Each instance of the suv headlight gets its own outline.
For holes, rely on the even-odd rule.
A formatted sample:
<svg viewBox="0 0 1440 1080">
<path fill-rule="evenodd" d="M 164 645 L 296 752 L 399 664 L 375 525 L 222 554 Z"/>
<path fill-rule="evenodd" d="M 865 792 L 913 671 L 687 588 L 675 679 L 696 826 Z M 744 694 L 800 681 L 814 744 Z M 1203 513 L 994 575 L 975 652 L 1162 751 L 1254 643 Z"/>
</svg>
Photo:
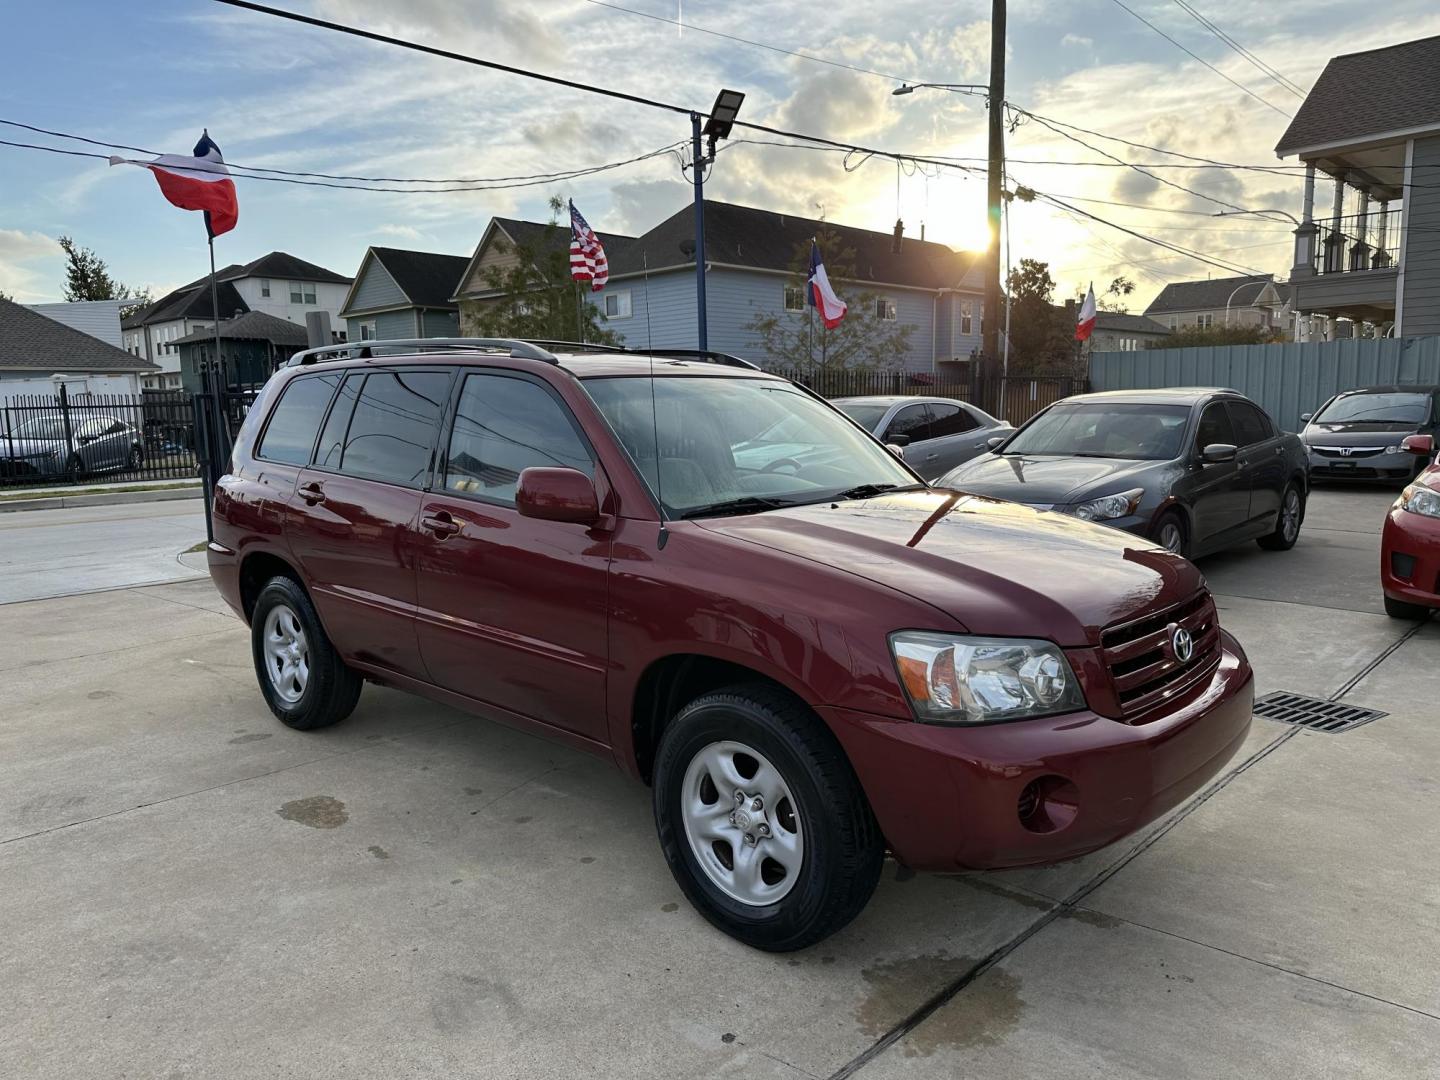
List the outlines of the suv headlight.
<svg viewBox="0 0 1440 1080">
<path fill-rule="evenodd" d="M 1054 643 L 1041 640 L 976 637 L 921 631 L 900 631 L 889 637 L 901 682 L 918 721 L 957 724 L 982 724 L 1077 711 L 1085 706 L 1084 694 L 1064 654 Z"/>
<path fill-rule="evenodd" d="M 1135 489 L 1128 491 L 1110 495 L 1077 504 L 1069 511 L 1075 516 L 1083 520 L 1094 521 L 1104 521 L 1128 516 L 1134 513 L 1144 493 L 1144 489 Z"/>
<path fill-rule="evenodd" d="M 1411 485 L 1404 489 L 1398 501 L 1398 506 L 1402 509 L 1424 516 L 1440 518 L 1440 491 L 1423 485 Z"/>
</svg>

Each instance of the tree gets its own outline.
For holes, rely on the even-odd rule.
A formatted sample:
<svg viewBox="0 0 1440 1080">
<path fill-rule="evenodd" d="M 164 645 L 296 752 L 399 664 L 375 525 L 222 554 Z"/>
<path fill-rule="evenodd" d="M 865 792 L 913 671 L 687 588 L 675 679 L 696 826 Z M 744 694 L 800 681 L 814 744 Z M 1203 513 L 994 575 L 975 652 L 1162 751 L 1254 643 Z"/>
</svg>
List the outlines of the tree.
<svg viewBox="0 0 1440 1080">
<path fill-rule="evenodd" d="M 623 339 L 600 322 L 600 311 L 588 298 L 588 285 L 570 278 L 568 232 L 559 225 L 559 215 L 565 204 L 558 196 L 549 199 L 550 217 L 548 238 L 535 243 L 506 244 L 496 250 L 515 254 L 513 264 L 488 269 L 484 275 L 487 285 L 501 295 L 479 303 L 464 313 L 467 334 L 472 328 L 479 336 L 567 341 L 581 339 L 588 343 L 619 345 Z"/>
<path fill-rule="evenodd" d="M 833 229 L 823 228 L 815 239 L 836 295 L 847 304 L 847 314 L 835 329 L 827 329 L 809 314 L 813 309 L 759 314 L 744 327 L 758 335 L 763 349 L 781 366 L 798 371 L 803 376 L 834 370 L 870 371 L 898 369 L 908 351 L 913 325 L 882 316 L 881 295 L 856 283 L 856 253 Z M 809 273 L 810 242 L 797 244 L 791 263 L 786 293 L 804 295 Z"/>
<path fill-rule="evenodd" d="M 14 296 L 0 289 L 0 300 L 14 302 Z"/>
<path fill-rule="evenodd" d="M 134 301 L 122 307 L 120 312 L 122 319 L 153 301 L 149 289 L 134 291 L 111 276 L 106 263 L 93 250 L 80 246 L 69 236 L 61 236 L 58 242 L 67 258 L 66 279 L 62 293 L 64 299 L 70 302 L 114 299 Z"/>
<path fill-rule="evenodd" d="M 1009 368 L 1012 374 L 1052 375 L 1072 373 L 1076 363 L 1073 342 L 1073 326 L 1068 326 L 1063 307 L 1057 310 L 1053 303 L 1054 285 L 1047 263 L 1027 258 L 1011 271 L 1007 280 L 1010 303 L 1010 351 Z"/>
<path fill-rule="evenodd" d="M 1206 328 L 1194 326 L 1181 327 L 1166 337 L 1149 340 L 1146 344 L 1146 349 L 1169 349 L 1199 346 L 1266 344 L 1286 340 L 1286 333 L 1281 330 L 1252 325 L 1228 327 L 1222 325 Z"/>
<path fill-rule="evenodd" d="M 1097 309 L 1102 311 L 1124 313 L 1128 311 L 1128 305 L 1125 298 L 1132 294 L 1136 286 L 1134 282 L 1122 274 L 1113 279 L 1108 286 L 1096 299 Z M 1086 290 L 1077 288 L 1075 296 L 1077 304 L 1082 303 L 1086 294 Z"/>
</svg>

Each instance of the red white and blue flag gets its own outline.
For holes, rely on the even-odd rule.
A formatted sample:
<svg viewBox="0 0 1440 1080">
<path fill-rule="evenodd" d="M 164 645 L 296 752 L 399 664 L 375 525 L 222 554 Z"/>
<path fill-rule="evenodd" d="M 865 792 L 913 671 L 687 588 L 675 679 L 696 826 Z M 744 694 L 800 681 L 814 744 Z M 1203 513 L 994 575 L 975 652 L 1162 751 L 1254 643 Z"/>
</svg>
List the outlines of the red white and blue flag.
<svg viewBox="0 0 1440 1080">
<path fill-rule="evenodd" d="M 131 164 L 150 169 L 156 178 L 164 197 L 180 209 L 204 211 L 208 234 L 213 238 L 234 228 L 238 220 L 238 201 L 235 187 L 218 146 L 210 139 L 207 129 L 197 143 L 192 156 L 165 154 L 151 161 L 140 161 L 111 156 L 110 165 Z"/>
<path fill-rule="evenodd" d="M 609 274 L 608 261 L 603 247 L 595 232 L 570 201 L 569 206 L 571 221 L 572 237 L 570 247 L 570 267 L 572 280 L 591 282 L 591 291 L 600 291 L 608 281 Z"/>
<path fill-rule="evenodd" d="M 812 238 L 812 250 L 810 260 L 810 270 L 807 285 L 807 303 L 817 309 L 826 328 L 832 329 L 838 326 L 847 313 L 847 305 L 835 293 L 829 281 L 816 241 Z"/>
</svg>

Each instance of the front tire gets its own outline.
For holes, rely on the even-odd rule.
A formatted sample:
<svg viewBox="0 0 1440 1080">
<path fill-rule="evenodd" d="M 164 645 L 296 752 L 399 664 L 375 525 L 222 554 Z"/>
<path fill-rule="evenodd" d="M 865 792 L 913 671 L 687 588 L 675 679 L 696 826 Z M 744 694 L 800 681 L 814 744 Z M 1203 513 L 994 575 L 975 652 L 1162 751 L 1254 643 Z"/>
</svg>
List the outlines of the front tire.
<svg viewBox="0 0 1440 1080">
<path fill-rule="evenodd" d="M 1189 548 L 1189 535 L 1185 520 L 1180 513 L 1173 511 L 1166 511 L 1155 524 L 1152 535 L 1154 541 L 1173 553 L 1183 556 L 1188 556 Z"/>
<path fill-rule="evenodd" d="M 274 577 L 261 589 L 251 616 L 252 654 L 261 692 L 272 712 L 286 725 L 297 730 L 311 730 L 329 726 L 348 717 L 356 705 L 364 680 L 344 663 L 326 635 L 307 592 L 289 577 Z"/>
<path fill-rule="evenodd" d="M 1385 613 L 1392 618 L 1413 621 L 1426 617 L 1430 609 L 1424 606 L 1392 599 L 1386 595 L 1383 599 Z"/>
<path fill-rule="evenodd" d="M 1304 497 L 1297 485 L 1292 482 L 1284 491 L 1274 531 L 1256 540 L 1262 549 L 1278 551 L 1288 550 L 1294 546 L 1298 538 L 1304 515 L 1305 504 Z"/>
<path fill-rule="evenodd" d="M 838 931 L 862 910 L 876 887 L 883 859 L 884 841 L 860 784 L 835 737 L 805 705 L 775 688 L 753 685 L 728 688 L 702 696 L 688 705 L 665 727 L 654 768 L 654 811 L 662 851 L 678 884 L 698 911 L 717 928 L 752 947 L 777 952 L 802 949 Z"/>
</svg>

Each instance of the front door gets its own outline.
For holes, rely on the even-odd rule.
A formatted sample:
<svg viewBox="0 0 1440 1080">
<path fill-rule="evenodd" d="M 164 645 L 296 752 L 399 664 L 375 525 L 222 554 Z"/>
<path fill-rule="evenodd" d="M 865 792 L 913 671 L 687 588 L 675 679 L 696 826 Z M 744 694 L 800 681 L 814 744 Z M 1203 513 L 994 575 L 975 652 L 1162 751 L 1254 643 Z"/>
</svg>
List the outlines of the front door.
<svg viewBox="0 0 1440 1080">
<path fill-rule="evenodd" d="M 1237 443 L 1233 424 L 1224 402 L 1216 401 L 1207 405 L 1201 415 L 1192 449 L 1193 466 L 1189 479 L 1192 514 L 1192 548 L 1206 548 L 1225 541 L 1227 535 L 1239 529 L 1246 519 L 1249 502 L 1248 488 L 1237 460 L 1206 464 L 1200 454 L 1208 445 Z"/>
<path fill-rule="evenodd" d="M 432 489 L 425 494 L 420 507 L 417 629 L 425 663 L 436 685 L 520 716 L 561 728 L 597 742 L 608 743 L 605 701 L 610 540 L 608 532 L 577 525 L 521 517 L 514 505 L 519 472 L 530 466 L 565 466 L 596 476 L 595 460 L 567 407 L 542 381 L 518 373 L 470 369 L 459 388 L 447 445 Z"/>
<path fill-rule="evenodd" d="M 1284 450 L 1283 439 L 1277 432 L 1267 416 L 1249 402 L 1231 401 L 1229 407 L 1236 435 L 1239 463 L 1249 495 L 1247 516 L 1249 531 L 1262 534 L 1271 531 L 1275 526 L 1289 472 L 1289 465 Z"/>
<path fill-rule="evenodd" d="M 907 460 L 925 479 L 935 479 L 967 460 L 976 453 L 973 438 L 966 434 L 975 430 L 980 425 L 971 413 L 960 405 L 937 401 L 928 403 L 928 421 L 912 434 L 912 444 L 917 446 L 916 454 L 907 454 Z"/>
</svg>

